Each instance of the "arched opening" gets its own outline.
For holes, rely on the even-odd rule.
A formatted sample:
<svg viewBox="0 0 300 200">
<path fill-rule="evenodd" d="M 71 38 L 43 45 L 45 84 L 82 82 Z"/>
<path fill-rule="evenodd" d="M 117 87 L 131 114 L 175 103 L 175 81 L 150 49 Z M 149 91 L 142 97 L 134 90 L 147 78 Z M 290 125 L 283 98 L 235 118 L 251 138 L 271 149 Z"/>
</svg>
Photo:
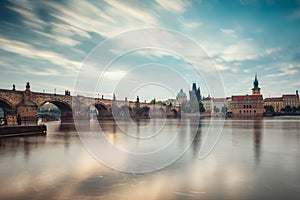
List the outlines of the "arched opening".
<svg viewBox="0 0 300 200">
<path fill-rule="evenodd" d="M 173 116 L 176 118 L 179 116 L 177 110 L 173 109 L 172 112 L 173 112 Z"/>
<path fill-rule="evenodd" d="M 149 118 L 149 112 L 150 108 L 146 106 L 144 107 L 142 107 L 143 112 L 143 116 L 146 118 Z"/>
<path fill-rule="evenodd" d="M 0 118 L 3 118 L 4 116 L 4 111 L 0 106 Z"/>
<path fill-rule="evenodd" d="M 8 124 L 9 122 L 7 120 L 7 116 L 11 115 L 12 116 L 16 115 L 15 114 L 15 110 L 12 105 L 5 100 L 4 99 L 0 99 L 0 126 L 3 126 Z"/>
<path fill-rule="evenodd" d="M 119 114 L 119 117 L 123 119 L 130 119 L 133 113 L 132 114 L 132 110 L 129 106 L 123 105 L 125 106 L 121 106 Z"/>
<path fill-rule="evenodd" d="M 90 119 L 97 119 L 97 117 L 99 114 L 98 109 L 93 105 L 91 105 L 90 108 Z"/>
<path fill-rule="evenodd" d="M 0 107 L 0 126 L 3 126 L 7 124 L 7 122 L 5 116 L 4 110 Z"/>
<path fill-rule="evenodd" d="M 61 119 L 61 111 L 55 104 L 48 102 L 46 102 L 39 108 L 38 113 L 38 117 L 39 121 L 45 122 L 52 121 L 57 121 Z"/>
<path fill-rule="evenodd" d="M 94 105 L 98 112 L 98 117 L 99 121 L 101 119 L 112 119 L 112 114 L 111 112 L 105 105 L 101 104 L 96 104 Z"/>
<path fill-rule="evenodd" d="M 59 119 L 59 117 L 62 122 L 65 120 L 71 120 L 73 119 L 72 110 L 71 106 L 68 104 L 63 102 L 57 101 L 53 100 L 55 101 L 48 101 L 42 104 L 42 105 L 39 110 L 45 105 L 46 105 L 46 108 L 51 106 L 53 115 L 52 113 L 50 116 L 52 115 L 54 117 Z"/>
</svg>

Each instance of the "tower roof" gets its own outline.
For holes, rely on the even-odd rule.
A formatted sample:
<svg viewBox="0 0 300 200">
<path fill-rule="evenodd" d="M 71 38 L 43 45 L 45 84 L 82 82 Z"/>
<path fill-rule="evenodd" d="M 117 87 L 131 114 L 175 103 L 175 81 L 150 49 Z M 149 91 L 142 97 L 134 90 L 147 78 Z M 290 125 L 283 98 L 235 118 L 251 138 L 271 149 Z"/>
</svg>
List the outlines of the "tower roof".
<svg viewBox="0 0 300 200">
<path fill-rule="evenodd" d="M 186 95 L 183 91 L 182 88 L 179 93 L 178 92 L 177 97 L 186 97 Z"/>
<path fill-rule="evenodd" d="M 254 87 L 254 88 L 258 88 L 259 83 L 257 77 L 257 72 L 255 75 L 255 79 L 253 83 Z"/>
</svg>

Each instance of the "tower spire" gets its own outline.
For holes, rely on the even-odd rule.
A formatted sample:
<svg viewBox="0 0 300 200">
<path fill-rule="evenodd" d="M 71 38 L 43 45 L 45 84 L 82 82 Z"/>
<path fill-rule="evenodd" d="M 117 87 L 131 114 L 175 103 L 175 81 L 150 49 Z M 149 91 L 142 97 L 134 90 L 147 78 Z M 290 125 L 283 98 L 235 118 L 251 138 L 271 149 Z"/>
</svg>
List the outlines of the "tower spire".
<svg viewBox="0 0 300 200">
<path fill-rule="evenodd" d="M 255 80 L 253 82 L 253 86 L 254 86 L 252 90 L 252 94 L 260 94 L 260 88 L 258 87 L 259 83 L 257 77 L 257 71 L 255 74 Z"/>
</svg>

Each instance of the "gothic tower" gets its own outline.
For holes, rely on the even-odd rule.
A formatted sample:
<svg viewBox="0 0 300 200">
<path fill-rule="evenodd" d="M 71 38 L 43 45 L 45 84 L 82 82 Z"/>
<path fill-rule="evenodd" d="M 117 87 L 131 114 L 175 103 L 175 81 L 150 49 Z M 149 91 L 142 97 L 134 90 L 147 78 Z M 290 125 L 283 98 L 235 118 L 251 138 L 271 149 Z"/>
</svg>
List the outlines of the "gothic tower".
<svg viewBox="0 0 300 200">
<path fill-rule="evenodd" d="M 196 101 L 198 101 L 198 103 L 201 99 L 201 93 L 200 88 L 199 86 L 197 90 L 197 88 L 196 83 L 193 83 L 192 85 L 192 89 L 193 90 L 189 91 L 190 99 L 191 102 Z"/>
<path fill-rule="evenodd" d="M 260 95 L 260 88 L 258 87 L 259 83 L 257 79 L 257 72 L 255 75 L 255 80 L 253 82 L 254 87 L 252 89 L 252 95 Z"/>
</svg>

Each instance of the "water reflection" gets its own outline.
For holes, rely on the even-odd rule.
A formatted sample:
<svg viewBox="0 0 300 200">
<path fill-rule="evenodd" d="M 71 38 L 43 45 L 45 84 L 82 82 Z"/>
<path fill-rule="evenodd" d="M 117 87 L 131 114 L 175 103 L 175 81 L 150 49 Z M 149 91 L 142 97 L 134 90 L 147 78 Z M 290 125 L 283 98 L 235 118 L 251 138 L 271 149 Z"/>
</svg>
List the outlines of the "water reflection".
<svg viewBox="0 0 300 200">
<path fill-rule="evenodd" d="M 20 137 L 4 138 L 0 138 L 0 155 L 2 156 L 6 154 L 8 154 L 12 156 L 15 156 L 20 153 L 23 153 L 25 159 L 27 160 L 30 156 L 31 151 L 33 151 L 39 148 L 44 145 L 45 145 L 46 141 L 46 137 L 44 136 L 29 136 L 27 137 Z"/>
<path fill-rule="evenodd" d="M 262 128 L 263 120 L 261 119 L 257 119 L 253 121 L 253 129 L 254 141 L 255 157 L 256 163 L 259 164 L 260 162 L 261 147 L 262 139 Z"/>
<path fill-rule="evenodd" d="M 216 147 L 207 158 L 199 160 L 198 155 L 210 121 L 203 118 L 199 123 L 187 120 L 181 128 L 178 136 L 180 140 L 175 144 L 178 148 L 190 141 L 193 136 L 190 132 L 197 131 L 194 140 L 187 152 L 173 164 L 159 171 L 146 174 L 123 173 L 111 169 L 94 160 L 82 145 L 73 124 L 67 124 L 51 123 L 47 124 L 49 132 L 46 137 L 31 137 L 9 138 L 0 139 L 0 199 L 124 199 L 143 200 L 176 199 L 296 199 L 300 196 L 299 190 L 300 180 L 298 174 L 300 166 L 299 129 L 299 120 L 289 121 L 281 119 L 227 120 L 220 140 Z M 130 145 L 134 148 L 149 148 L 141 142 L 130 143 L 130 140 L 124 140 L 124 134 L 117 124 L 111 121 L 101 123 L 101 128 L 106 132 L 111 143 L 118 145 Z M 176 120 L 168 120 L 162 132 L 164 140 L 169 141 L 178 131 L 180 121 Z M 144 131 L 149 123 L 142 121 L 136 122 L 137 127 L 126 126 L 128 131 L 133 130 L 138 135 L 147 135 Z M 86 133 L 86 137 L 93 139 L 90 133 Z M 157 120 L 156 127 L 161 125 Z M 160 159 L 165 159 L 165 155 Z"/>
<path fill-rule="evenodd" d="M 196 133 L 195 137 L 191 146 L 192 152 L 193 150 L 192 154 L 195 159 L 198 159 L 199 157 L 199 153 L 201 145 L 202 139 L 201 141 L 202 137 L 202 122 L 200 119 L 200 123 L 199 121 L 198 126 L 196 126 L 192 123 L 190 123 L 190 126 L 192 131 L 196 131 Z M 196 130 L 193 130 L 194 129 Z"/>
</svg>

